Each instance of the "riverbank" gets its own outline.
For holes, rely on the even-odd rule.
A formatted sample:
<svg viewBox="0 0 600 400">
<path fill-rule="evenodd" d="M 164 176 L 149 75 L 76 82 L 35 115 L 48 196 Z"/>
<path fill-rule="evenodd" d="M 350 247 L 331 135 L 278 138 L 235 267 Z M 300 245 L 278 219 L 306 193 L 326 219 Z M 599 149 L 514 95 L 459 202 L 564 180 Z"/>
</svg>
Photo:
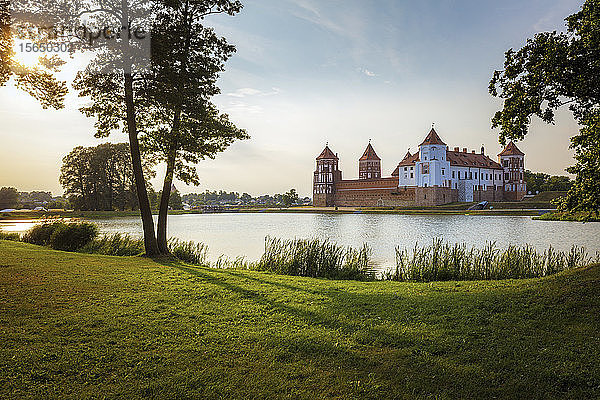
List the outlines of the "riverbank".
<svg viewBox="0 0 600 400">
<path fill-rule="evenodd" d="M 467 210 L 465 206 L 456 207 L 444 206 L 428 208 L 411 208 L 407 209 L 393 208 L 322 207 L 305 206 L 305 207 L 276 208 L 260 207 L 232 208 L 219 211 L 219 213 L 307 213 L 318 214 L 322 213 L 331 214 L 355 214 L 359 213 L 368 214 L 418 215 L 487 215 L 510 216 L 539 216 L 555 210 L 539 208 L 496 208 L 484 210 Z M 60 218 L 101 219 L 123 217 L 140 216 L 139 211 L 66 211 L 62 210 L 36 211 L 20 211 L 0 213 L 0 220 L 24 220 L 37 219 Z M 204 214 L 201 210 L 171 210 L 168 215 Z"/>
<path fill-rule="evenodd" d="M 542 279 L 422 284 L 338 281 L 282 276 L 252 271 L 208 269 L 135 257 L 113 257 L 59 252 L 21 243 L 0 241 L 0 328 L 3 338 L 0 350 L 0 397 L 93 397 L 101 393 L 106 397 L 153 398 L 193 397 L 200 398 L 482 398 L 597 398 L 600 393 L 600 265 L 579 269 Z"/>
<path fill-rule="evenodd" d="M 559 221 L 582 222 L 600 222 L 600 214 L 596 212 L 577 212 L 573 213 L 561 212 L 551 212 L 542 215 L 538 217 L 534 217 L 535 220 L 548 221 Z"/>
</svg>

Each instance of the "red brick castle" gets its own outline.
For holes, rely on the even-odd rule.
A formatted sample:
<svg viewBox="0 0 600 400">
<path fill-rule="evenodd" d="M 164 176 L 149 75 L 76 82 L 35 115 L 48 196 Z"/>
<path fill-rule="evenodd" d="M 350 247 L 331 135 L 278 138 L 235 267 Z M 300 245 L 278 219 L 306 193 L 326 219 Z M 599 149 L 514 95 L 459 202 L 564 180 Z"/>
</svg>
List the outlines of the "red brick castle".
<svg viewBox="0 0 600 400">
<path fill-rule="evenodd" d="M 389 177 L 381 177 L 381 162 L 370 142 L 359 160 L 359 179 L 344 180 L 338 167 L 339 157 L 327 146 L 316 159 L 316 166 L 313 183 L 313 204 L 320 207 L 331 206 L 432 206 L 455 202 L 490 201 L 520 201 L 526 193 L 526 185 L 524 179 L 524 153 L 511 141 L 498 156 L 498 163 L 486 156 L 483 146 L 479 153 L 456 147 L 452 150 L 442 141 L 433 127 L 419 147 L 419 151 L 415 154 L 407 153 Z"/>
</svg>

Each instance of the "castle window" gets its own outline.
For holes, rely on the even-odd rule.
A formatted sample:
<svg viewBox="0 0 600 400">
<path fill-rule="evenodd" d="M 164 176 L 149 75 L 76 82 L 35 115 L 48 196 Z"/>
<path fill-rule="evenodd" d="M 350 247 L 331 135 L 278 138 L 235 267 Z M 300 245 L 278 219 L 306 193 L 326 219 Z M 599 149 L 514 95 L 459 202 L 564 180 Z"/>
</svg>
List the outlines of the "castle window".
<svg viewBox="0 0 600 400">
<path fill-rule="evenodd" d="M 442 169 L 441 172 L 442 170 L 442 175 L 445 175 L 445 170 L 443 167 Z"/>
<path fill-rule="evenodd" d="M 452 170 L 452 178 L 455 179 L 455 175 L 456 175 L 454 170 L 453 172 Z"/>
<path fill-rule="evenodd" d="M 404 171 L 407 171 L 407 167 L 404 167 Z"/>
<path fill-rule="evenodd" d="M 429 174 L 429 164 L 427 163 L 423 163 L 422 166 L 422 174 Z"/>
<path fill-rule="evenodd" d="M 410 169 L 411 171 L 415 168 L 411 166 Z"/>
<path fill-rule="evenodd" d="M 478 175 L 476 171 L 475 174 L 475 179 L 477 179 Z"/>
<path fill-rule="evenodd" d="M 503 165 L 504 167 L 508 167 L 509 163 L 509 161 L 507 160 L 503 160 Z"/>
<path fill-rule="evenodd" d="M 469 178 L 470 180 L 473 179 L 472 176 L 472 172 L 469 172 Z"/>
</svg>

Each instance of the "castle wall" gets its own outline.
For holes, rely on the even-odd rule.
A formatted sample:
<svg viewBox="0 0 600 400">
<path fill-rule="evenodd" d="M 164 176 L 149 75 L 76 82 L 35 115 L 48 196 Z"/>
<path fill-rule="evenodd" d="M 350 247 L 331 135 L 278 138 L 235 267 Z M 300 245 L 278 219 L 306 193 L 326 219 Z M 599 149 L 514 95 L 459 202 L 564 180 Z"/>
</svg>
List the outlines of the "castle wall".
<svg viewBox="0 0 600 400">
<path fill-rule="evenodd" d="M 445 187 L 415 187 L 415 206 L 435 206 L 459 201 L 458 200 L 458 190 Z"/>
<path fill-rule="evenodd" d="M 334 202 L 336 206 L 361 207 L 394 206 L 414 206 L 414 188 L 398 188 L 398 177 L 385 178 L 366 180 L 343 180 L 336 183 Z"/>
<path fill-rule="evenodd" d="M 488 186 L 486 190 L 475 190 L 473 194 L 473 201 L 478 202 L 484 201 L 493 202 L 504 201 L 505 193 L 502 186 Z"/>
</svg>

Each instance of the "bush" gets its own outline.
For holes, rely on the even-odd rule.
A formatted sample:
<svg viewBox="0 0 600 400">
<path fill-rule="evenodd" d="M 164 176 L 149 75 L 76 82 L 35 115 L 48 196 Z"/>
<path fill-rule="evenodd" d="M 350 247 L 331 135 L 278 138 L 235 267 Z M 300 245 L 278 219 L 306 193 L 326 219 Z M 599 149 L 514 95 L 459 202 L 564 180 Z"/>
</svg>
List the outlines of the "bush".
<svg viewBox="0 0 600 400">
<path fill-rule="evenodd" d="M 105 235 L 98 239 L 93 240 L 83 247 L 79 251 L 90 253 L 117 256 L 135 256 L 144 253 L 144 243 L 143 239 L 136 239 L 132 238 L 128 235 L 122 235 L 118 233 L 111 235 Z"/>
<path fill-rule="evenodd" d="M 49 245 L 51 236 L 57 228 L 61 225 L 65 225 L 65 223 L 57 221 L 58 222 L 49 222 L 40 224 L 34 226 L 26 232 L 23 236 L 22 241 L 32 244 L 43 246 Z"/>
<path fill-rule="evenodd" d="M 88 244 L 98 235 L 98 228 L 94 224 L 86 222 L 79 222 L 77 223 L 61 223 L 55 228 L 50 237 L 50 247 L 56 250 L 71 251 L 76 251 Z"/>
<path fill-rule="evenodd" d="M 20 241 L 20 235 L 17 233 L 8 233 L 0 231 L 0 240 L 16 241 Z"/>
</svg>

